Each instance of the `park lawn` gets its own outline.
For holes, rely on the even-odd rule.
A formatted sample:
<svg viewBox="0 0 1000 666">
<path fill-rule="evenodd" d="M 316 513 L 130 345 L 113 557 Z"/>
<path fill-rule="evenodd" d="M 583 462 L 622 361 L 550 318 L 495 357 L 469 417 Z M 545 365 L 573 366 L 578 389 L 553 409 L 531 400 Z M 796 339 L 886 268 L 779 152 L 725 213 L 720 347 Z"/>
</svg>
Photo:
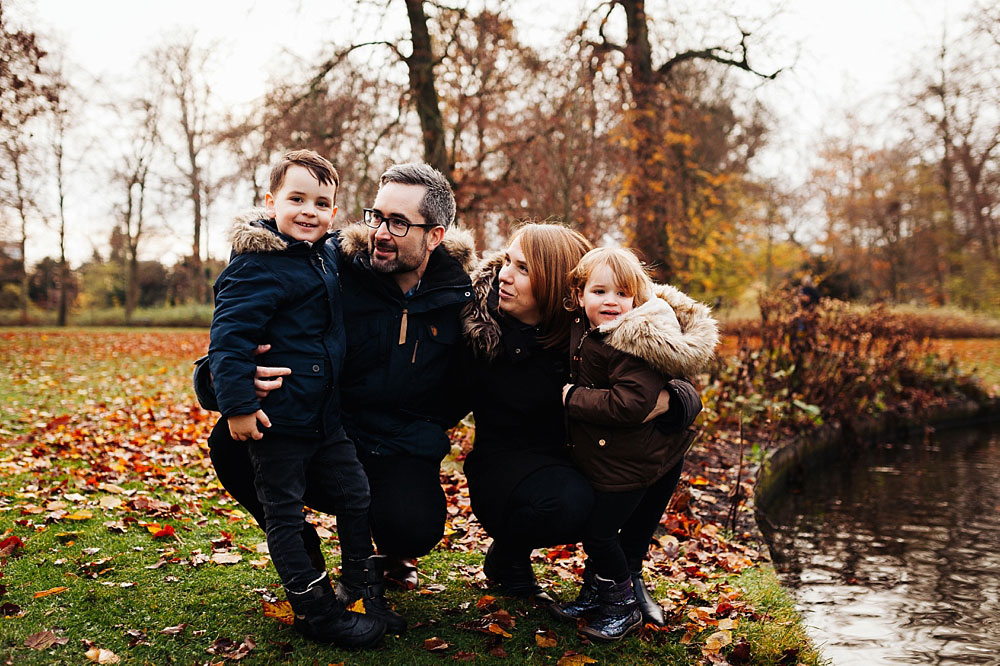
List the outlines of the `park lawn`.
<svg viewBox="0 0 1000 666">
<path fill-rule="evenodd" d="M 946 360 L 954 359 L 960 370 L 971 373 L 980 378 L 984 386 L 993 396 L 1000 395 L 1000 338 L 975 338 L 973 339 L 941 339 L 931 341 L 931 349 L 942 358 Z"/>
<path fill-rule="evenodd" d="M 490 594 L 480 571 L 488 538 L 471 515 L 466 487 L 457 465 L 446 465 L 441 477 L 450 502 L 446 539 L 421 562 L 421 591 L 390 593 L 389 598 L 411 623 L 403 637 L 387 637 L 381 650 L 352 654 L 303 641 L 282 619 L 289 612 L 257 525 L 228 498 L 213 475 L 204 440 L 217 417 L 196 407 L 189 385 L 190 362 L 208 346 L 204 330 L 74 330 L 0 329 L 0 352 L 6 360 L 8 380 L 0 392 L 0 661 L 21 664 L 84 663 L 85 659 L 149 664 L 217 661 L 376 664 L 474 660 L 478 663 L 677 663 L 794 663 L 819 664 L 789 599 L 758 550 L 728 540 L 715 524 L 702 525 L 679 514 L 667 514 L 658 547 L 652 549 L 648 574 L 671 619 L 667 630 L 648 629 L 613 646 L 585 644 L 572 627 L 556 623 L 544 610 Z M 538 552 L 536 572 L 564 598 L 573 594 L 583 555 L 572 547 Z M 336 531 L 332 517 L 309 515 L 327 533 Z M 336 538 L 325 540 L 329 564 L 337 564 Z"/>
</svg>

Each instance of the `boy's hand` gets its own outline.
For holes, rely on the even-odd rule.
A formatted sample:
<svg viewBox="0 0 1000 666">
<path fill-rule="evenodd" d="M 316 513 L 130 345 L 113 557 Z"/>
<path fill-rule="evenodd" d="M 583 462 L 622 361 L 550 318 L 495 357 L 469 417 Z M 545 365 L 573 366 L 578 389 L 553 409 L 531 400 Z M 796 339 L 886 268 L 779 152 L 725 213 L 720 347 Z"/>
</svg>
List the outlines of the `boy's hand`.
<svg viewBox="0 0 1000 666">
<path fill-rule="evenodd" d="M 282 381 L 281 377 L 292 374 L 290 368 L 284 367 L 277 367 L 257 366 L 254 382 L 255 394 L 258 399 L 265 399 L 271 390 L 279 389 L 282 385 Z M 266 352 L 271 348 L 270 344 L 258 345 L 253 355 L 258 355 Z"/>
<path fill-rule="evenodd" d="M 263 428 L 269 428 L 271 424 L 267 416 L 261 409 L 256 412 L 251 414 L 228 417 L 227 421 L 232 438 L 238 441 L 244 441 L 248 439 L 260 440 L 264 435 L 258 428 L 258 420 Z"/>
</svg>

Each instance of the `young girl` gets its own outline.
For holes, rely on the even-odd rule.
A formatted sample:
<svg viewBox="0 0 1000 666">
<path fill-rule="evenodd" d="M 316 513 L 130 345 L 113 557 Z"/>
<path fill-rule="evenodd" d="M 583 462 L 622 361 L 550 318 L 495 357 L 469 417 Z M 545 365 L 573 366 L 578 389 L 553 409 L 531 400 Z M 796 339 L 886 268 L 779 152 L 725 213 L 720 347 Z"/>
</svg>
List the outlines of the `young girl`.
<svg viewBox="0 0 1000 666">
<path fill-rule="evenodd" d="M 634 253 L 621 248 L 599 248 L 586 253 L 572 274 L 573 297 L 580 308 L 571 331 L 571 383 L 563 388 L 572 458 L 595 489 L 596 502 L 583 543 L 587 559 L 581 591 L 575 601 L 553 606 L 553 613 L 565 620 L 590 619 L 580 631 L 597 640 L 618 640 L 646 620 L 663 625 L 662 609 L 651 599 L 641 577 L 642 562 L 654 532 L 679 479 L 683 457 L 695 434 L 688 428 L 702 405 L 687 377 L 703 370 L 712 358 L 718 338 L 717 325 L 706 308 L 670 286 L 653 285 Z M 662 418 L 644 422 L 664 387 L 670 394 L 670 409 Z M 645 540 L 623 543 L 618 531 L 627 523 L 644 526 L 637 531 Z"/>
</svg>

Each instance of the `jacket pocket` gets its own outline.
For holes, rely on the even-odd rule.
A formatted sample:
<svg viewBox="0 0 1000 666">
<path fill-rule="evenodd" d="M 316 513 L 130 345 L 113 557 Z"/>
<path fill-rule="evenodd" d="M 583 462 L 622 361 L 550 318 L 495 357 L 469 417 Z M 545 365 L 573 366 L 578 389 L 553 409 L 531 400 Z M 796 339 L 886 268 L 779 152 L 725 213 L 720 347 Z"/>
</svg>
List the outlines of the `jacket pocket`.
<svg viewBox="0 0 1000 666">
<path fill-rule="evenodd" d="M 278 354 L 268 356 L 267 363 L 271 365 L 289 367 L 293 374 L 284 377 L 281 388 L 273 391 L 262 401 L 261 407 L 273 424 L 278 426 L 319 428 L 321 411 L 329 391 L 328 380 L 328 370 L 325 358 L 288 358 Z"/>
</svg>

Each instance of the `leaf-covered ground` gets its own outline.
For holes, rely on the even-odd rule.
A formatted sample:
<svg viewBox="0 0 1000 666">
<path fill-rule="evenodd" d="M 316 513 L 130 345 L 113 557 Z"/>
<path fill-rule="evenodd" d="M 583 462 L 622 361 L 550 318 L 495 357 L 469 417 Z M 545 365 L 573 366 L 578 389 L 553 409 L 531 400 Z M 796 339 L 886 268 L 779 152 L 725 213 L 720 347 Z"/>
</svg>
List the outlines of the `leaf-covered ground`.
<svg viewBox="0 0 1000 666">
<path fill-rule="evenodd" d="M 761 549 L 720 527 L 736 489 L 745 497 L 752 489 L 707 442 L 694 452 L 673 510 L 666 514 L 649 558 L 647 575 L 670 620 L 664 631 L 648 628 L 615 646 L 591 645 L 569 626 L 556 623 L 544 611 L 491 593 L 480 570 L 488 538 L 472 515 L 460 463 L 448 460 L 441 477 L 449 498 L 447 536 L 434 552 L 420 561 L 420 590 L 390 593 L 390 601 L 408 618 L 411 630 L 372 653 L 348 653 L 304 641 L 287 626 L 288 609 L 257 525 L 221 490 L 212 471 L 204 441 L 216 417 L 197 408 L 189 387 L 190 362 L 208 346 L 204 331 L 0 330 L 0 348 L 7 370 L 0 401 L 0 661 L 11 664 L 86 663 L 192 663 L 238 661 L 249 663 L 439 663 L 443 660 L 488 663 L 698 663 L 767 664 L 818 663 L 786 596 L 779 588 Z M 541 580 L 565 598 L 573 595 L 583 553 L 573 546 L 536 552 L 536 570 Z M 336 566 L 338 555 L 333 518 L 310 514 L 325 536 L 329 563 Z M 474 434 L 468 427 L 454 431 L 455 451 L 460 452 Z"/>
</svg>

